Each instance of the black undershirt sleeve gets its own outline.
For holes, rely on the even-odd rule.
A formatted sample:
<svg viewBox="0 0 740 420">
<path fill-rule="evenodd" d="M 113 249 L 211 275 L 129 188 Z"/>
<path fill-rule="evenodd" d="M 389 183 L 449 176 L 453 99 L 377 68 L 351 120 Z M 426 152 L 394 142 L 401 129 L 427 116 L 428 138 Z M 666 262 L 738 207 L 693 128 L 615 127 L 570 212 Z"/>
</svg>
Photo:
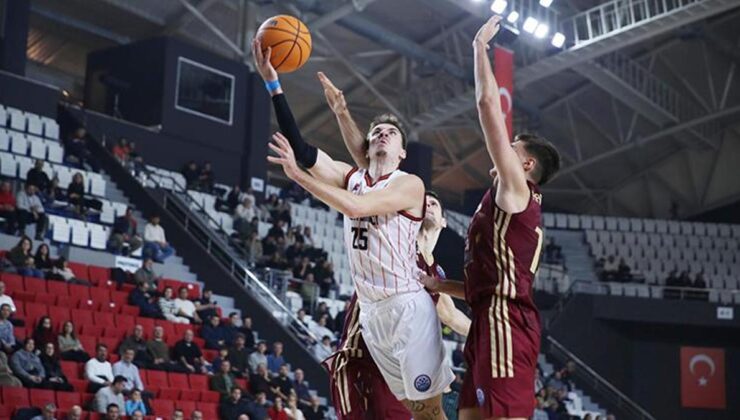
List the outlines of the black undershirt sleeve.
<svg viewBox="0 0 740 420">
<path fill-rule="evenodd" d="M 278 123 L 281 132 L 288 140 L 294 152 L 297 161 L 306 168 L 310 168 L 314 166 L 317 160 L 318 152 L 317 148 L 305 142 L 296 123 L 284 93 L 272 96 L 272 100 Z"/>
</svg>

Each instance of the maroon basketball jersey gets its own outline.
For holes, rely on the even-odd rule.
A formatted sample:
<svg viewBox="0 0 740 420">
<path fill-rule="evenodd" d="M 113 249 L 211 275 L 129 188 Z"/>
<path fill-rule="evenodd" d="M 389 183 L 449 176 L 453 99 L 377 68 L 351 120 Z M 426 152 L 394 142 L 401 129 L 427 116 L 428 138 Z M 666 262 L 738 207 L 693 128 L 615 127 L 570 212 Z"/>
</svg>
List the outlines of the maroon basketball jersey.
<svg viewBox="0 0 740 420">
<path fill-rule="evenodd" d="M 505 213 L 495 204 L 495 191 L 492 187 L 486 192 L 470 223 L 466 240 L 465 255 L 465 286 L 466 300 L 474 309 L 481 304 L 488 306 L 492 296 L 502 297 L 509 302 L 536 310 L 532 295 L 533 280 L 539 264 L 539 259 L 543 241 L 543 232 L 541 226 L 541 195 L 536 185 L 528 182 L 530 197 L 527 207 L 521 212 L 514 214 Z"/>
<path fill-rule="evenodd" d="M 421 253 L 417 253 L 417 265 L 426 275 L 437 278 L 441 280 L 446 279 L 446 275 L 442 267 L 438 265 L 436 261 L 431 265 L 428 264 Z M 425 289 L 430 295 L 435 305 L 438 303 L 439 297 L 439 292 Z"/>
</svg>

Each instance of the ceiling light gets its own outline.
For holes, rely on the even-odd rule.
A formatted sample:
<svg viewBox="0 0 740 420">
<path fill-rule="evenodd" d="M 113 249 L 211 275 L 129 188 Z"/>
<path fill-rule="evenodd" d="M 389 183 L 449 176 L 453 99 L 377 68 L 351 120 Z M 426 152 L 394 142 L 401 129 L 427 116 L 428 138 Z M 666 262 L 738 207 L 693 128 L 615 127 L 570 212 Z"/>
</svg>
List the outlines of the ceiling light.
<svg viewBox="0 0 740 420">
<path fill-rule="evenodd" d="M 539 22 L 535 18 L 529 17 L 525 20 L 525 21 L 522 27 L 526 32 L 533 33 L 535 30 Z"/>
<path fill-rule="evenodd" d="M 539 0 L 539 4 L 542 6 L 547 8 L 548 7 L 553 3 L 553 0 Z"/>
<path fill-rule="evenodd" d="M 503 12 L 506 8 L 508 4 L 506 0 L 494 0 L 492 4 L 491 5 L 491 11 L 492 11 L 497 14 L 502 14 Z"/>
<path fill-rule="evenodd" d="M 558 32 L 556 32 L 553 37 L 551 43 L 554 47 L 558 48 L 562 48 L 565 42 L 565 37 L 562 33 Z"/>
<path fill-rule="evenodd" d="M 541 23 L 536 28 L 534 32 L 535 37 L 539 38 L 543 38 L 548 35 L 549 29 L 548 25 Z"/>
<path fill-rule="evenodd" d="M 507 20 L 508 22 L 513 24 L 514 23 L 519 19 L 519 14 L 517 11 L 513 11 L 508 15 Z"/>
</svg>

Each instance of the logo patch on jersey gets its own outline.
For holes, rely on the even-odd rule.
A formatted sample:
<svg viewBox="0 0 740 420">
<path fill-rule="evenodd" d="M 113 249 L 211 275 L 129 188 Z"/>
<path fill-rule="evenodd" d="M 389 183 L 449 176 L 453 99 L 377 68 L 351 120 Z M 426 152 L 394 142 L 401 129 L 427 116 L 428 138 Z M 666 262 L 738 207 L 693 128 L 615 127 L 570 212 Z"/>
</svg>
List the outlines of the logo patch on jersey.
<svg viewBox="0 0 740 420">
<path fill-rule="evenodd" d="M 418 376 L 417 377 L 414 382 L 414 386 L 417 391 L 421 392 L 425 392 L 429 390 L 432 384 L 431 379 L 428 375 L 423 374 Z"/>
<path fill-rule="evenodd" d="M 485 400 L 485 395 L 482 389 L 481 388 L 477 388 L 476 393 L 478 404 L 480 406 L 482 406 L 484 404 Z"/>
<path fill-rule="evenodd" d="M 437 276 L 442 279 L 446 279 L 446 274 L 444 270 L 443 270 L 441 266 L 438 265 L 436 266 Z"/>
<path fill-rule="evenodd" d="M 541 205 L 542 203 L 542 194 L 538 193 L 534 193 L 533 196 L 534 200 L 539 204 Z"/>
</svg>

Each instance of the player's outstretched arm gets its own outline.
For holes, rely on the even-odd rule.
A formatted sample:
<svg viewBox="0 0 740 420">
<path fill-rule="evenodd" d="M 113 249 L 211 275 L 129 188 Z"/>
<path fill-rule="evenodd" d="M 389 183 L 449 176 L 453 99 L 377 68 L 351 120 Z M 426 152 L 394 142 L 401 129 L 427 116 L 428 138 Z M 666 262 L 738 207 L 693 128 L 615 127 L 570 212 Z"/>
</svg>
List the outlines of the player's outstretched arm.
<svg viewBox="0 0 740 420">
<path fill-rule="evenodd" d="M 369 161 L 365 147 L 365 137 L 352 117 L 348 109 L 347 104 L 342 91 L 337 88 L 323 72 L 318 72 L 317 75 L 324 89 L 324 93 L 328 104 L 335 115 L 345 144 L 353 159 L 358 168 L 369 168 Z"/>
<path fill-rule="evenodd" d="M 424 185 L 419 177 L 412 175 L 406 175 L 396 178 L 384 189 L 367 193 L 363 195 L 356 195 L 342 188 L 331 185 L 301 170 L 296 163 L 293 151 L 287 139 L 279 133 L 273 135 L 274 142 L 268 145 L 278 156 L 268 156 L 269 162 L 281 165 L 289 178 L 297 183 L 322 202 L 351 218 L 357 218 L 406 211 L 415 216 L 423 211 L 424 193 Z"/>
<path fill-rule="evenodd" d="M 277 73 L 270 61 L 271 53 L 271 47 L 263 53 L 259 39 L 254 39 L 252 49 L 256 69 L 263 79 L 270 93 L 280 129 L 290 143 L 295 152 L 298 162 L 315 176 L 323 181 L 336 186 L 342 186 L 345 174 L 351 170 L 351 166 L 339 161 L 335 161 L 323 151 L 305 142 L 295 120 L 279 81 Z"/>
<path fill-rule="evenodd" d="M 461 299 L 465 299 L 465 290 L 463 282 L 446 279 L 443 281 L 436 277 L 421 273 L 418 281 L 429 290 L 436 291 L 442 294 L 446 294 L 453 297 Z"/>
<path fill-rule="evenodd" d="M 488 56 L 489 43 L 498 32 L 500 27 L 501 16 L 494 16 L 481 27 L 476 35 L 473 43 L 476 98 L 480 123 L 483 131 L 487 149 L 497 171 L 499 180 L 497 196 L 497 204 L 506 211 L 513 212 L 521 211 L 526 205 L 529 195 L 529 189 L 526 182 L 526 175 L 519 157 L 513 149 L 511 143 L 500 101 L 499 87 L 494 76 Z"/>
<path fill-rule="evenodd" d="M 454 331 L 460 335 L 467 336 L 469 332 L 471 323 L 470 319 L 461 311 L 455 307 L 452 297 L 441 292 L 436 306 L 437 312 L 441 322 L 449 327 Z"/>
</svg>

